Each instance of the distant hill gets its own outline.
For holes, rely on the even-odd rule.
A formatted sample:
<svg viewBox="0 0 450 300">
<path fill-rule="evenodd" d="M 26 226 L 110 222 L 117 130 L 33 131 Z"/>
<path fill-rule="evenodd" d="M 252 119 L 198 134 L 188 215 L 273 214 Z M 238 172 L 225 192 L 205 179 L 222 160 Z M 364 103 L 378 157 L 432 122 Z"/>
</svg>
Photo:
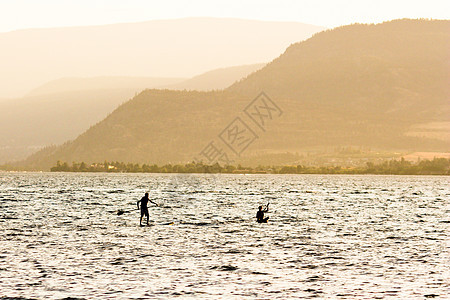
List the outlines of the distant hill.
<svg viewBox="0 0 450 300">
<path fill-rule="evenodd" d="M 306 38 L 326 28 L 294 22 L 274 22 L 221 18 L 187 18 L 181 19 L 151 21 L 145 22 L 96 26 L 19 30 L 0 34 L 0 47 L 1 51 L 0 62 L 0 98 L 15 98 L 24 96 L 28 91 L 49 81 L 67 77 L 117 76 L 158 77 L 179 77 L 188 78 L 216 68 L 266 62 L 271 60 L 292 43 Z"/>
<path fill-rule="evenodd" d="M 163 86 L 168 89 L 185 90 L 190 90 L 205 91 L 217 89 L 224 89 L 235 83 L 235 82 L 244 78 L 265 66 L 266 65 L 263 63 L 257 64 L 238 66 L 216 69 L 193 77 L 184 81 L 169 85 Z"/>
<path fill-rule="evenodd" d="M 175 78 L 119 77 L 63 78 L 49 82 L 33 90 L 24 98 L 0 101 L 0 164 L 23 159 L 29 155 L 45 146 L 59 144 L 76 137 L 94 124 L 102 120 L 107 114 L 112 112 L 118 105 L 127 101 L 138 93 L 145 89 L 166 86 L 172 89 L 212 90 L 222 89 L 241 79 L 256 70 L 264 66 L 264 64 L 255 64 L 218 69 L 202 74 L 191 79 Z"/>
<path fill-rule="evenodd" d="M 306 41 L 292 45 L 279 57 L 260 70 L 252 74 L 224 91 L 200 92 L 157 90 L 146 90 L 130 101 L 122 105 L 104 120 L 91 128 L 76 139 L 61 146 L 44 150 L 30 157 L 24 164 L 45 169 L 59 161 L 83 161 L 89 162 L 108 160 L 131 162 L 160 163 L 190 161 L 211 141 L 216 140 L 221 131 L 238 115 L 250 125 L 259 138 L 242 154 L 248 156 L 258 153 L 275 153 L 341 146 L 363 146 L 378 149 L 398 149 L 414 151 L 448 151 L 450 144 L 445 129 L 450 121 L 450 109 L 448 81 L 450 69 L 450 21 L 398 20 L 375 25 L 350 25 L 319 33 Z M 242 112 L 248 103 L 263 90 L 283 110 L 283 114 L 266 126 L 264 131 L 254 126 Z"/>
<path fill-rule="evenodd" d="M 153 88 L 165 85 L 172 85 L 180 82 L 184 82 L 187 78 L 164 78 L 142 77 L 105 76 L 99 77 L 77 77 L 79 78 L 74 77 L 62 78 L 48 82 L 34 89 L 27 93 L 26 97 L 38 96 L 73 92 L 103 90 L 110 90 L 125 89 L 132 90 L 139 92 L 147 88 Z"/>
<path fill-rule="evenodd" d="M 29 93 L 27 97 L 0 101 L 0 163 L 24 159 L 29 155 L 46 146 L 60 144 L 70 139 L 74 139 L 92 125 L 100 121 L 115 109 L 118 105 L 127 101 L 144 89 L 155 87 L 165 84 L 171 84 L 184 80 L 180 78 L 143 78 L 121 77 L 95 77 L 91 78 L 64 78 L 47 83 Z"/>
<path fill-rule="evenodd" d="M 380 148 L 403 149 L 430 149 L 449 150 L 450 142 L 448 132 L 450 125 L 450 20 L 397 20 L 375 25 L 357 24 L 324 31 L 303 42 L 290 46 L 285 53 L 262 69 L 230 87 L 228 91 L 250 97 L 263 90 L 281 103 L 288 114 L 284 115 L 283 122 L 291 125 L 284 130 L 302 132 L 302 138 L 295 142 L 290 143 L 295 148 L 307 145 L 334 144 L 362 144 Z"/>
<path fill-rule="evenodd" d="M 53 94 L 28 97 L 0 102 L 0 163 L 22 159 L 41 148 L 48 145 L 61 143 L 69 139 L 73 139 L 91 126 L 104 118 L 120 104 L 135 96 L 138 91 L 134 89 L 105 89 L 103 90 L 93 90 L 62 92 Z"/>
<path fill-rule="evenodd" d="M 263 64 L 256 64 L 217 69 L 197 76 L 191 79 L 175 78 L 119 77 L 63 78 L 49 82 L 29 92 L 26 97 L 18 99 L 0 100 L 0 164 L 23 159 L 29 155 L 45 146 L 59 144 L 68 140 L 73 139 L 92 125 L 100 121 L 120 104 L 127 101 L 138 93 L 145 89 L 166 86 L 170 89 L 211 90 L 222 89 L 243 78 L 265 65 Z"/>
</svg>

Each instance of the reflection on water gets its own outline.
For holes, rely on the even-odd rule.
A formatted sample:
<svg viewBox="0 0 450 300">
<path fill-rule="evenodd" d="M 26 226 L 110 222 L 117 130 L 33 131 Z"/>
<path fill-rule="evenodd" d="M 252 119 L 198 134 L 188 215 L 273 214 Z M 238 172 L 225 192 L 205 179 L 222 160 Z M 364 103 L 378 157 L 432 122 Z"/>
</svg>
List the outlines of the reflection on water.
<svg viewBox="0 0 450 300">
<path fill-rule="evenodd" d="M 253 175 L 220 175 L 40 174 L 2 173 L 0 177 L 0 296 L 60 299 L 66 297 L 93 298 L 271 298 L 328 298 L 339 299 L 388 298 L 419 299 L 435 297 L 445 298 L 449 291 L 449 241 L 448 237 L 450 185 L 448 177 L 391 176 Z M 149 190 L 151 198 L 162 206 L 150 208 L 151 227 L 139 227 L 139 213 L 135 203 Z M 268 225 L 254 222 L 257 206 L 271 202 Z M 118 210 L 123 210 L 125 214 L 117 215 Z"/>
</svg>

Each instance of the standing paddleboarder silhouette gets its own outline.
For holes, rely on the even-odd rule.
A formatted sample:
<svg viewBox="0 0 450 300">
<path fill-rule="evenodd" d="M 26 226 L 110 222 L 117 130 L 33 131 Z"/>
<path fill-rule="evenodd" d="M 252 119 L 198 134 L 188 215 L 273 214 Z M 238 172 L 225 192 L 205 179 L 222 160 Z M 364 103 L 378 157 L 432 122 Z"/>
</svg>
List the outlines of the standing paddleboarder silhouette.
<svg viewBox="0 0 450 300">
<path fill-rule="evenodd" d="M 141 203 L 140 209 L 141 211 L 140 222 L 140 226 L 144 226 L 142 225 L 142 221 L 144 214 L 147 218 L 147 225 L 149 225 L 149 214 L 147 204 L 148 206 L 148 202 L 150 202 L 158 206 L 158 204 L 149 199 L 149 193 L 147 192 L 144 197 L 141 198 L 137 203 L 138 210 L 139 208 L 139 203 Z"/>
</svg>

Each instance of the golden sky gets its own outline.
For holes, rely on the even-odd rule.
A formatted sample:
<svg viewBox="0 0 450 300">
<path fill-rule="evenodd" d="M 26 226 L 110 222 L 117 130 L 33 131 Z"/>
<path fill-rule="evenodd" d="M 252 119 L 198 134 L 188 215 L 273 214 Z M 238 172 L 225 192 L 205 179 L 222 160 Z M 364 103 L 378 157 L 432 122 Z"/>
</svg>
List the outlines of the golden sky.
<svg viewBox="0 0 450 300">
<path fill-rule="evenodd" d="M 448 19 L 450 14 L 450 1 L 446 0 L 335 0 L 194 0 L 187 1 L 175 0 L 41 0 L 0 0 L 0 33 L 19 29 L 32 28 L 95 25 L 129 22 L 135 22 L 159 19 L 168 19 L 190 17 L 227 17 L 249 19 L 280 21 L 292 21 L 324 26 L 330 28 L 357 22 L 364 23 L 374 23 L 401 18 L 423 18 Z"/>
</svg>

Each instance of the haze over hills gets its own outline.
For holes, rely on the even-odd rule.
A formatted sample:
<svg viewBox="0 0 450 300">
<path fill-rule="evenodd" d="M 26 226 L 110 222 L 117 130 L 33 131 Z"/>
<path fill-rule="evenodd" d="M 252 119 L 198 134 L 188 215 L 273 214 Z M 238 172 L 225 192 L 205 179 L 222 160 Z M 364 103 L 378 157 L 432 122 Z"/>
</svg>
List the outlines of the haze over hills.
<svg viewBox="0 0 450 300">
<path fill-rule="evenodd" d="M 270 61 L 292 43 L 309 37 L 313 34 L 324 29 L 323 27 L 293 22 L 274 22 L 219 18 L 187 18 L 181 19 L 152 21 L 136 23 L 93 26 L 21 30 L 0 34 L 0 48 L 2 52 L 0 59 L 0 70 L 9 70 L 0 74 L 0 98 L 22 97 L 28 91 L 49 81 L 65 77 L 120 76 L 149 77 L 190 77 L 217 68 Z"/>
<path fill-rule="evenodd" d="M 235 83 L 237 80 L 242 79 L 265 66 L 265 63 L 261 63 L 259 64 L 255 64 L 222 68 L 210 71 L 191 78 L 184 81 L 180 82 L 170 85 L 162 86 L 167 89 L 184 90 L 189 90 L 206 91 L 214 89 L 224 89 Z"/>
<path fill-rule="evenodd" d="M 265 65 L 263 64 L 237 66 L 215 70 L 197 76 L 191 79 L 177 78 L 118 77 L 64 78 L 49 82 L 29 92 L 27 97 L 0 102 L 0 164 L 22 159 L 45 146 L 59 144 L 76 137 L 94 124 L 102 120 L 120 104 L 125 102 L 143 90 L 149 88 L 159 88 L 166 85 L 171 89 L 182 89 L 215 90 L 227 87 Z"/>
<path fill-rule="evenodd" d="M 38 96 L 72 92 L 76 92 L 94 90 L 103 90 L 126 89 L 132 90 L 139 92 L 147 88 L 153 88 L 166 85 L 172 85 L 178 83 L 183 82 L 188 78 L 164 78 L 142 77 L 103 76 L 98 77 L 92 77 L 84 78 L 68 77 L 50 81 L 34 89 L 27 93 L 26 97 Z"/>
<path fill-rule="evenodd" d="M 450 109 L 448 81 L 449 75 L 450 21 L 397 20 L 375 25 L 350 25 L 317 34 L 309 40 L 292 45 L 279 57 L 260 70 L 223 91 L 205 92 L 172 91 L 164 90 L 146 90 L 130 101 L 122 105 L 104 120 L 81 135 L 75 140 L 58 147 L 46 149 L 30 157 L 24 164 L 47 169 L 58 160 L 70 162 L 75 161 L 95 162 L 103 160 L 148 163 L 186 162 L 192 160 L 209 142 L 213 141 L 234 118 L 239 116 L 251 126 L 259 138 L 242 155 L 250 156 L 256 153 L 274 153 L 307 149 L 354 145 L 386 150 L 398 149 L 414 151 L 449 151 L 450 143 L 443 128 L 450 123 Z M 252 125 L 242 112 L 247 105 L 262 89 L 284 112 L 278 119 L 271 120 L 264 131 Z"/>
<path fill-rule="evenodd" d="M 69 139 L 73 139 L 91 126 L 104 118 L 120 104 L 132 98 L 138 91 L 133 89 L 102 89 L 100 90 L 92 90 L 63 92 L 47 95 L 33 96 L 0 102 L 0 163 L 22 159 L 41 148 L 48 145 L 61 143 Z"/>
</svg>

